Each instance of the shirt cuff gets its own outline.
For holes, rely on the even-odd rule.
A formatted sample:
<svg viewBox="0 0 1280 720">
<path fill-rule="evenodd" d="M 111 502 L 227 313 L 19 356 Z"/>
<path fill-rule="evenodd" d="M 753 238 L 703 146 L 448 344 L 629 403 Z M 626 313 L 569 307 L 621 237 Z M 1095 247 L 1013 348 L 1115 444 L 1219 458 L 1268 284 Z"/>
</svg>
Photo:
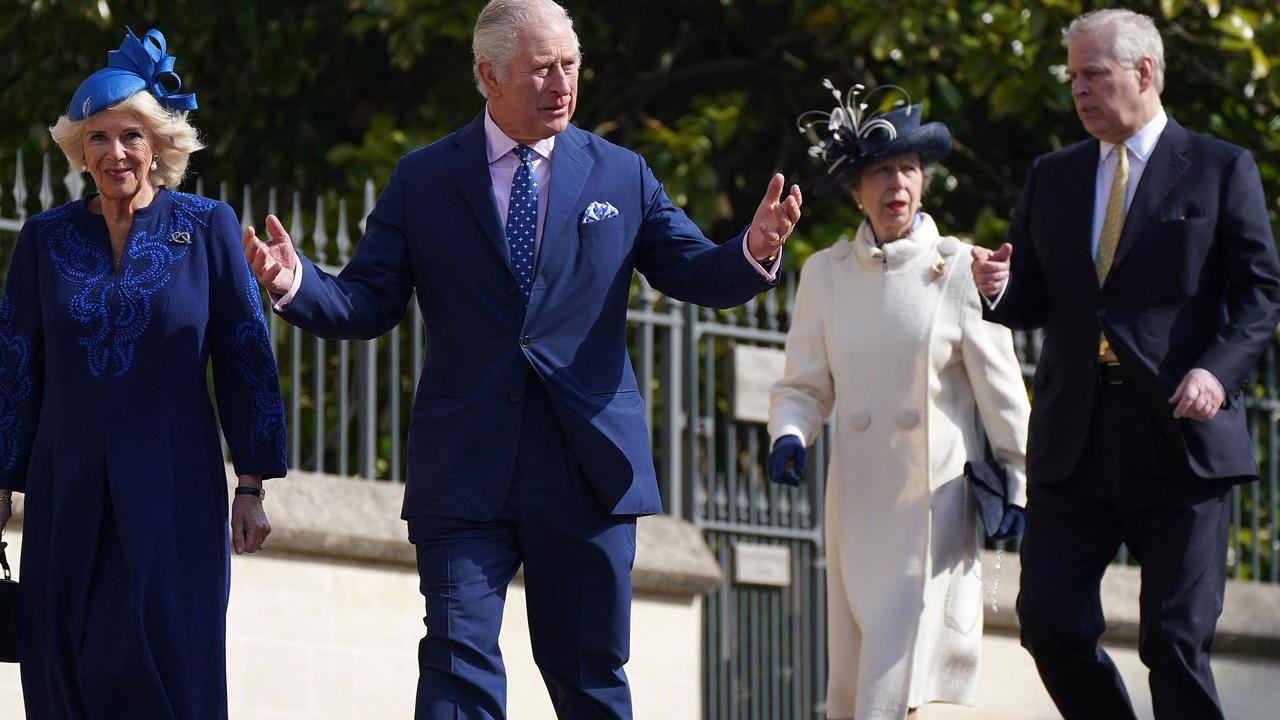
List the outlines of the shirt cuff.
<svg viewBox="0 0 1280 720">
<path fill-rule="evenodd" d="M 275 311 L 280 312 L 284 311 L 293 300 L 300 287 L 303 274 L 302 264 L 298 263 L 291 286 L 288 292 L 284 295 L 278 298 L 273 297 L 273 302 L 272 306 Z"/>
<path fill-rule="evenodd" d="M 776 280 L 777 268 L 780 267 L 782 256 L 782 247 L 779 246 L 773 260 L 768 268 L 766 268 L 750 254 L 747 238 L 747 234 L 744 234 L 742 246 L 744 255 L 748 261 L 761 277 L 771 283 Z"/>
<path fill-rule="evenodd" d="M 1003 297 L 1008 287 L 1008 282 L 1006 282 L 1004 286 L 994 300 L 987 298 L 985 295 L 981 297 L 989 310 L 994 310 Z"/>
<path fill-rule="evenodd" d="M 1226 398 L 1225 388 L 1220 380 L 1209 370 L 1202 368 L 1194 368 L 1191 370 L 1198 370 L 1204 373 L 1214 380 L 1217 383 L 1219 390 L 1222 394 L 1225 404 Z"/>
</svg>

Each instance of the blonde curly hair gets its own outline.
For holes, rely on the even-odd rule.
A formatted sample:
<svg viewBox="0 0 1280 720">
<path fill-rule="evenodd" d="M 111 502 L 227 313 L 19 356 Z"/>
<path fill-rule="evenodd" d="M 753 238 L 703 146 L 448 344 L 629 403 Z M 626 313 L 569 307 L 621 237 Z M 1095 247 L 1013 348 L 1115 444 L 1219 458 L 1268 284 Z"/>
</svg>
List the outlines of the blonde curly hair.
<svg viewBox="0 0 1280 720">
<path fill-rule="evenodd" d="M 151 94 L 145 91 L 137 93 L 108 109 L 122 109 L 130 111 L 137 116 L 150 136 L 158 168 L 147 175 L 150 185 L 176 188 L 185 176 L 191 154 L 205 147 L 199 138 L 197 129 L 187 120 L 187 111 L 175 112 L 163 108 Z M 83 146 L 85 120 L 72 120 L 65 114 L 48 130 L 73 170 L 81 173 L 87 170 Z"/>
</svg>

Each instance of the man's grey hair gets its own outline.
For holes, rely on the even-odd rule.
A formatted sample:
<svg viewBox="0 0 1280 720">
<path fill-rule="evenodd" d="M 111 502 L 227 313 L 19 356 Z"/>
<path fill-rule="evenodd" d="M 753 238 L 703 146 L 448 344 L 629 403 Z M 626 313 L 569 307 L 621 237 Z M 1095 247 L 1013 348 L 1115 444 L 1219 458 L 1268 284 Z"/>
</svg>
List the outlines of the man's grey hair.
<svg viewBox="0 0 1280 720">
<path fill-rule="evenodd" d="M 509 67 L 519 47 L 519 30 L 524 27 L 553 24 L 562 25 L 573 35 L 574 45 L 578 46 L 578 38 L 573 28 L 573 21 L 566 9 L 554 0 L 490 0 L 479 14 L 473 32 L 473 72 L 478 91 L 487 98 L 487 93 L 479 74 L 478 64 L 485 61 L 494 68 L 500 79 L 506 80 Z"/>
<path fill-rule="evenodd" d="M 1150 57 L 1153 62 L 1153 86 L 1158 96 L 1163 91 L 1165 67 L 1162 38 L 1151 17 L 1124 9 L 1103 9 L 1089 12 L 1075 18 L 1063 32 L 1063 45 L 1068 45 L 1077 37 L 1110 31 L 1112 38 L 1112 54 L 1117 63 L 1125 67 L 1135 67 L 1142 57 Z"/>
</svg>

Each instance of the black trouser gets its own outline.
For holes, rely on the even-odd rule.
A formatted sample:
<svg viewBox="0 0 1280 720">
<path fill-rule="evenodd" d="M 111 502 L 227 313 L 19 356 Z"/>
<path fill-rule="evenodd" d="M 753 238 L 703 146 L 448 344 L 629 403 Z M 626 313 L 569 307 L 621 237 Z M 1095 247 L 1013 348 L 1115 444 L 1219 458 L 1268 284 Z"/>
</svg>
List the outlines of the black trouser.
<svg viewBox="0 0 1280 720">
<path fill-rule="evenodd" d="M 1017 606 L 1023 646 L 1031 653 L 1046 687 L 1065 718 L 1090 720 L 1135 717 L 1126 691 L 1113 662 L 1097 643 L 1105 628 L 1099 588 L 1103 573 L 1123 542 L 1141 564 L 1139 656 L 1148 668 L 1156 718 L 1223 718 L 1210 666 L 1210 649 L 1223 600 L 1230 486 L 1192 477 L 1169 438 L 1161 433 L 1150 412 L 1129 384 L 1098 385 L 1090 432 L 1077 469 L 1061 483 L 1030 485 L 1026 530 L 1021 547 L 1022 577 Z"/>
</svg>

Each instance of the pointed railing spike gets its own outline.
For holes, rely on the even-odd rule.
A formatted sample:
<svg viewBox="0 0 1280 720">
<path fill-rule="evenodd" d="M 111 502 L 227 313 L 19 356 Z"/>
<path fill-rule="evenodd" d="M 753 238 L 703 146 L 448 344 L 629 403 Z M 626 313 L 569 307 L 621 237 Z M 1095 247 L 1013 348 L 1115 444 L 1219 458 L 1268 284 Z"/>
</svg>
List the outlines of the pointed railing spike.
<svg viewBox="0 0 1280 720">
<path fill-rule="evenodd" d="M 46 152 L 42 157 L 42 171 L 39 198 L 42 211 L 47 211 L 53 207 L 54 198 L 53 194 L 51 172 L 49 155 Z"/>
<path fill-rule="evenodd" d="M 302 215 L 301 192 L 295 191 L 292 198 L 291 215 L 291 221 L 288 232 L 296 248 L 301 251 L 301 244 L 304 238 L 304 227 Z"/>
<path fill-rule="evenodd" d="M 203 177 L 197 177 L 196 180 L 195 190 L 195 194 L 199 196 L 204 196 L 204 182 Z"/>
<path fill-rule="evenodd" d="M 16 205 L 16 219 L 20 222 L 24 221 L 27 216 L 26 202 L 28 195 L 24 174 L 23 154 L 21 148 L 17 151 L 15 171 L 15 182 L 13 190 L 13 195 Z"/>
<path fill-rule="evenodd" d="M 315 257 L 317 262 L 322 264 L 326 262 L 327 256 L 327 247 L 328 241 L 325 222 L 325 214 L 324 209 L 325 205 L 323 196 L 318 196 L 316 203 L 316 223 L 313 233 L 313 238 L 315 245 Z"/>
<path fill-rule="evenodd" d="M 224 181 L 219 181 L 219 200 L 224 203 L 228 203 L 228 194 L 227 183 Z"/>
<path fill-rule="evenodd" d="M 250 225 L 254 225 L 251 189 L 250 185 L 246 184 L 243 187 L 242 197 L 241 226 L 242 230 Z"/>
<path fill-rule="evenodd" d="M 338 259 L 340 264 L 345 265 L 350 258 L 351 240 L 348 225 L 346 199 L 340 199 L 338 205 L 338 223 L 336 231 L 336 241 L 338 252 Z"/>
<path fill-rule="evenodd" d="M 372 179 L 367 179 L 364 188 L 363 199 L 364 205 L 361 219 L 358 224 L 362 235 L 366 230 L 367 218 L 373 211 L 376 201 L 375 187 Z"/>
<path fill-rule="evenodd" d="M 73 201 L 81 198 L 83 194 L 85 185 L 84 179 L 82 174 L 70 168 L 69 165 L 67 173 L 63 178 L 63 184 L 68 192 L 68 200 Z"/>
<path fill-rule="evenodd" d="M 267 211 L 268 215 L 274 215 L 279 218 L 277 189 L 273 186 L 268 190 L 268 196 Z"/>
</svg>

